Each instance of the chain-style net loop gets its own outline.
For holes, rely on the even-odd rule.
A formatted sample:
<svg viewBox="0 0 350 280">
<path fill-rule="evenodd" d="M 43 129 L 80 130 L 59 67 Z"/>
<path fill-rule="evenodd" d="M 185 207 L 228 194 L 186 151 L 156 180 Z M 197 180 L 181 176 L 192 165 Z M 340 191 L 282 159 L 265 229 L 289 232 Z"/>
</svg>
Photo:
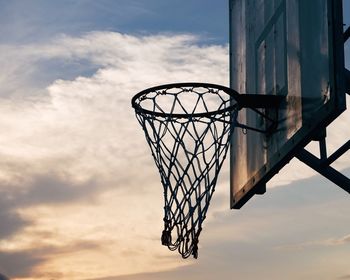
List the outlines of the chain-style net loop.
<svg viewBox="0 0 350 280">
<path fill-rule="evenodd" d="M 216 85 L 187 83 L 162 86 L 144 91 L 135 96 L 132 102 L 135 109 L 137 118 L 145 133 L 146 139 L 151 149 L 153 157 L 158 168 L 164 190 L 164 229 L 162 233 L 161 242 L 171 250 L 178 250 L 184 259 L 192 254 L 195 259 L 198 255 L 198 245 L 199 237 L 215 187 L 220 169 L 226 156 L 230 141 L 229 140 L 238 112 L 238 106 L 232 102 L 232 93 L 225 88 Z"/>
</svg>

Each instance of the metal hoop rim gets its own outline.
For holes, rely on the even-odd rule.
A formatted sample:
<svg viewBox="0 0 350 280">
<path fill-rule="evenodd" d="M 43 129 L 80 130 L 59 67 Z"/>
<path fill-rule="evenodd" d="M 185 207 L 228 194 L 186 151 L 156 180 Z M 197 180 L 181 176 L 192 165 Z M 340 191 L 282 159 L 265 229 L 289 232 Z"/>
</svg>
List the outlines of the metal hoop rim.
<svg viewBox="0 0 350 280">
<path fill-rule="evenodd" d="M 138 93 L 133 97 L 131 102 L 133 107 L 137 113 L 141 113 L 151 115 L 151 116 L 173 118 L 180 118 L 203 117 L 209 117 L 213 115 L 222 114 L 228 111 L 232 111 L 238 108 L 238 104 L 231 105 L 226 108 L 214 111 L 207 112 L 201 113 L 190 113 L 186 114 L 184 113 L 180 114 L 168 113 L 164 113 L 151 111 L 143 108 L 138 104 L 136 103 L 139 98 L 144 95 L 151 92 L 156 91 L 163 89 L 166 89 L 178 87 L 205 87 L 218 89 L 223 91 L 236 100 L 237 100 L 240 94 L 236 91 L 230 88 L 221 85 L 208 83 L 194 82 L 187 82 L 183 83 L 174 83 L 161 85 L 149 88 L 142 91 Z"/>
</svg>

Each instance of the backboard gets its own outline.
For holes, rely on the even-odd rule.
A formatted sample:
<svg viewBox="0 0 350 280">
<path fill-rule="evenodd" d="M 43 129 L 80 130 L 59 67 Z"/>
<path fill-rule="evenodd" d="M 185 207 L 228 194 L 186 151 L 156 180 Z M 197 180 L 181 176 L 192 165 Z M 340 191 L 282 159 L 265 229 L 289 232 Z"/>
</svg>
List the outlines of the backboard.
<svg viewBox="0 0 350 280">
<path fill-rule="evenodd" d="M 286 164 L 294 157 L 297 151 L 322 134 L 327 126 L 345 110 L 343 30 L 342 23 L 342 0 L 230 0 L 230 87 L 242 94 L 268 94 L 285 96 L 285 101 L 278 110 L 277 130 L 270 135 L 236 128 L 232 136 L 230 177 L 231 208 L 239 208 L 255 194 L 261 194 L 265 192 L 267 182 Z M 246 109 L 240 111 L 238 121 L 253 127 L 264 129 L 266 124 L 256 112 Z M 264 111 L 268 116 L 270 111 Z"/>
</svg>

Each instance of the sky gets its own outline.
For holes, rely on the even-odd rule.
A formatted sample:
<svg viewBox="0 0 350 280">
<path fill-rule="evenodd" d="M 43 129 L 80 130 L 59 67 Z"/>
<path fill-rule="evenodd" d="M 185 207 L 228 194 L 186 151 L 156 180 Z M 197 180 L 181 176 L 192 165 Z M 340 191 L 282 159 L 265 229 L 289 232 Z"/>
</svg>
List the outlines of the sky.
<svg viewBox="0 0 350 280">
<path fill-rule="evenodd" d="M 229 85 L 228 4 L 226 0 L 211 1 L 207 0 L 175 1 L 153 0 L 68 0 L 56 1 L 34 0 L 0 0 L 0 61 L 2 66 L 0 70 L 0 156 L 0 279 L 38 280 L 92 280 L 223 279 L 232 278 L 245 280 L 262 279 L 276 280 L 281 279 L 335 280 L 350 279 L 350 239 L 349 196 L 342 190 L 306 166 L 294 159 L 269 182 L 267 193 L 263 196 L 255 197 L 239 211 L 229 209 L 229 163 L 225 161 L 200 239 L 199 258 L 183 260 L 176 252 L 171 252 L 160 244 L 163 214 L 163 193 L 158 173 L 130 103 L 133 94 L 148 87 L 171 82 L 199 81 Z M 331 152 L 350 138 L 348 127 L 349 112 L 345 112 L 329 129 L 327 141 Z M 350 175 L 350 157 L 347 153 L 333 165 L 345 174 Z M 350 25 L 350 1 L 344 0 L 344 24 Z M 345 45 L 346 65 L 350 69 L 350 42 Z M 315 145 L 309 145 L 308 150 L 316 151 Z"/>
</svg>

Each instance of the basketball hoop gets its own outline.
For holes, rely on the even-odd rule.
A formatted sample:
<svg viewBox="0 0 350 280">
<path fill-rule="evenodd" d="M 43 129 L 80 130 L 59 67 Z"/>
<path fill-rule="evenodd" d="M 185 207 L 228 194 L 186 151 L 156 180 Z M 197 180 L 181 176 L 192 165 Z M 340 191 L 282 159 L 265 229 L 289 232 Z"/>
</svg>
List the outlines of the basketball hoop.
<svg viewBox="0 0 350 280">
<path fill-rule="evenodd" d="M 238 123 L 237 118 L 239 110 L 243 107 L 261 108 L 261 98 L 253 99 L 248 95 L 244 96 L 229 88 L 218 85 L 203 83 L 182 83 L 165 85 L 151 88 L 143 91 L 134 96 L 132 100 L 132 105 L 135 110 L 136 116 L 143 129 L 154 159 L 159 171 L 164 191 L 164 229 L 162 233 L 161 242 L 171 250 L 178 250 L 184 259 L 192 255 L 197 259 L 199 237 L 216 184 L 219 173 L 227 153 L 230 142 L 230 138 L 235 127 L 241 127 L 263 132 Z M 271 106 L 271 97 L 266 103 Z"/>
</svg>

